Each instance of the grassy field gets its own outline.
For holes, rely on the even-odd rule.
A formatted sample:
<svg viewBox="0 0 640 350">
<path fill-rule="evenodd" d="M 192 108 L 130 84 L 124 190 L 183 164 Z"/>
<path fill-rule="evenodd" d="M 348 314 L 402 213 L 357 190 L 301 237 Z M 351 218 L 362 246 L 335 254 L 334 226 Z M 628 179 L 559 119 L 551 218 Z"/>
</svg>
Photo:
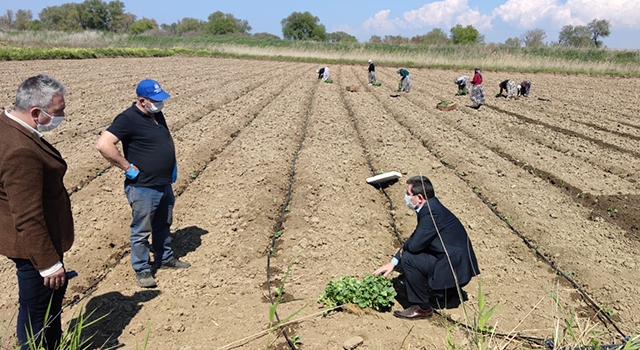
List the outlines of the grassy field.
<svg viewBox="0 0 640 350">
<path fill-rule="evenodd" d="M 155 57 L 179 55 L 247 58 L 309 62 L 324 64 L 365 64 L 370 57 L 380 66 L 425 67 L 449 69 L 470 69 L 480 67 L 486 71 L 542 72 L 628 76 L 640 76 L 640 51 L 631 51 L 546 47 L 534 49 L 510 48 L 495 44 L 468 46 L 451 45 L 443 46 L 398 45 L 359 43 L 336 43 L 300 42 L 270 39 L 260 39 L 249 36 L 136 36 L 88 31 L 75 33 L 19 31 L 0 31 L 0 60 L 65 59 L 81 59 L 107 57 Z"/>
</svg>

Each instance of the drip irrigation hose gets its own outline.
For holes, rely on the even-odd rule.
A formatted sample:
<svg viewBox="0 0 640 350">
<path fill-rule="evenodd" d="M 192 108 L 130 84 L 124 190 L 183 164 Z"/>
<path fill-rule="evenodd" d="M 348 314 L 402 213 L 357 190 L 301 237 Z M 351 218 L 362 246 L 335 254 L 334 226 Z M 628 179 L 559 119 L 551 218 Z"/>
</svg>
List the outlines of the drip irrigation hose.
<svg viewBox="0 0 640 350">
<path fill-rule="evenodd" d="M 607 313 L 602 312 L 603 309 L 596 303 L 592 299 L 578 284 L 562 271 L 557 268 L 554 263 L 544 256 L 530 241 L 503 218 L 499 214 L 481 195 L 473 191 L 480 200 L 499 218 L 519 237 L 521 238 L 527 247 L 535 251 L 536 255 L 549 265 L 556 273 L 564 278 L 577 289 L 593 308 L 601 322 L 606 326 L 608 322 L 621 336 L 624 342 L 629 341 L 629 336 L 625 335 Z M 453 169 L 453 167 L 442 159 L 438 154 L 436 150 L 432 150 L 424 140 L 418 135 L 407 125 L 399 120 L 398 116 L 383 103 L 377 95 L 375 96 L 383 106 L 386 111 L 392 115 L 396 122 L 406 129 L 413 137 L 420 141 L 424 148 L 434 155 L 443 165 L 449 169 Z M 542 346 L 549 341 L 540 338 L 516 335 L 517 336 L 487 332 L 487 334 L 492 334 L 506 338 L 511 338 L 535 342 Z M 470 187 L 469 182 L 456 172 L 457 177 Z M 464 324 L 460 324 L 467 329 L 472 329 L 474 328 Z M 457 323 L 448 317 L 444 317 L 454 324 Z M 615 347 L 619 345 L 611 345 L 608 347 Z M 439 315 L 443 315 L 436 311 Z"/>
<path fill-rule="evenodd" d="M 291 199 L 293 183 L 295 176 L 295 170 L 299 154 L 302 148 L 303 143 L 306 137 L 307 128 L 312 104 L 315 93 L 320 82 L 317 82 L 312 91 L 308 103 L 304 122 L 302 128 L 302 134 L 292 162 L 288 188 L 285 201 L 282 207 L 280 217 L 278 221 L 267 252 L 266 280 L 269 297 L 270 305 L 274 305 L 273 296 L 271 292 L 271 286 L 270 265 L 272 253 L 275 245 L 275 241 L 281 236 L 275 234 L 282 228 L 286 213 L 286 210 L 289 205 Z M 283 328 L 282 332 L 289 346 L 292 350 L 296 350 L 295 342 L 291 340 Z M 279 324 L 280 319 L 276 310 L 274 315 Z"/>
</svg>

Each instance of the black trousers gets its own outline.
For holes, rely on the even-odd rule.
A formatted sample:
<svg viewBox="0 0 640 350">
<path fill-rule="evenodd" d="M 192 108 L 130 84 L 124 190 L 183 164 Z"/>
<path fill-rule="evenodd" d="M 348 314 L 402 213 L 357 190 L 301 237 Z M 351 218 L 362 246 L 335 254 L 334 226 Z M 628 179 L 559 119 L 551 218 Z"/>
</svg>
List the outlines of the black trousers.
<svg viewBox="0 0 640 350">
<path fill-rule="evenodd" d="M 62 335 L 61 318 L 60 320 L 63 298 L 68 284 L 66 281 L 64 286 L 56 290 L 51 289 L 44 285 L 44 279 L 28 259 L 11 259 L 16 263 L 19 292 L 19 310 L 17 320 L 17 337 L 22 350 L 29 350 L 29 346 L 26 345 L 28 337 L 36 340 L 36 344 L 42 343 L 44 349 L 51 350 L 56 349 Z M 48 320 L 44 320 L 48 311 Z"/>
</svg>

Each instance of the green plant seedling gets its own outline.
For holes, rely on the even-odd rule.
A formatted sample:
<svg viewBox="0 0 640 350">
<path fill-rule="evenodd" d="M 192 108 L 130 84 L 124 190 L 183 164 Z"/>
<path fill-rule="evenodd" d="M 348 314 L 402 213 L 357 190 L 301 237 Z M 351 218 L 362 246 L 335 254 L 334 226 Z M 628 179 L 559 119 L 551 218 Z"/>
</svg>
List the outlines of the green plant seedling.
<svg viewBox="0 0 640 350">
<path fill-rule="evenodd" d="M 275 239 L 276 238 L 278 238 L 282 236 L 283 231 L 282 230 L 280 230 L 278 231 L 274 234 Z"/>
</svg>

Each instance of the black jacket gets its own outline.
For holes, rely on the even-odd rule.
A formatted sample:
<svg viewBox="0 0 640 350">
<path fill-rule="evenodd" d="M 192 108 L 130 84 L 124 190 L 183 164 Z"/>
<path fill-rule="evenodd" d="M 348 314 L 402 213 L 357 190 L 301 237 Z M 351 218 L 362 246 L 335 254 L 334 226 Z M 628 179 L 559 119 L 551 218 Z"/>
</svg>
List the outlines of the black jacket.
<svg viewBox="0 0 640 350">
<path fill-rule="evenodd" d="M 416 229 L 403 245 L 402 249 L 413 254 L 425 254 L 426 265 L 421 268 L 428 277 L 429 286 L 433 289 L 443 289 L 452 288 L 456 286 L 445 250 L 449 255 L 460 285 L 464 286 L 470 281 L 472 277 L 480 273 L 475 254 L 465 228 L 456 216 L 452 213 L 434 197 L 424 204 L 418 213 L 418 223 Z M 401 261 L 399 250 L 395 257 Z M 437 236 L 436 225 L 442 240 Z M 429 210 L 433 214 L 433 220 Z"/>
</svg>

